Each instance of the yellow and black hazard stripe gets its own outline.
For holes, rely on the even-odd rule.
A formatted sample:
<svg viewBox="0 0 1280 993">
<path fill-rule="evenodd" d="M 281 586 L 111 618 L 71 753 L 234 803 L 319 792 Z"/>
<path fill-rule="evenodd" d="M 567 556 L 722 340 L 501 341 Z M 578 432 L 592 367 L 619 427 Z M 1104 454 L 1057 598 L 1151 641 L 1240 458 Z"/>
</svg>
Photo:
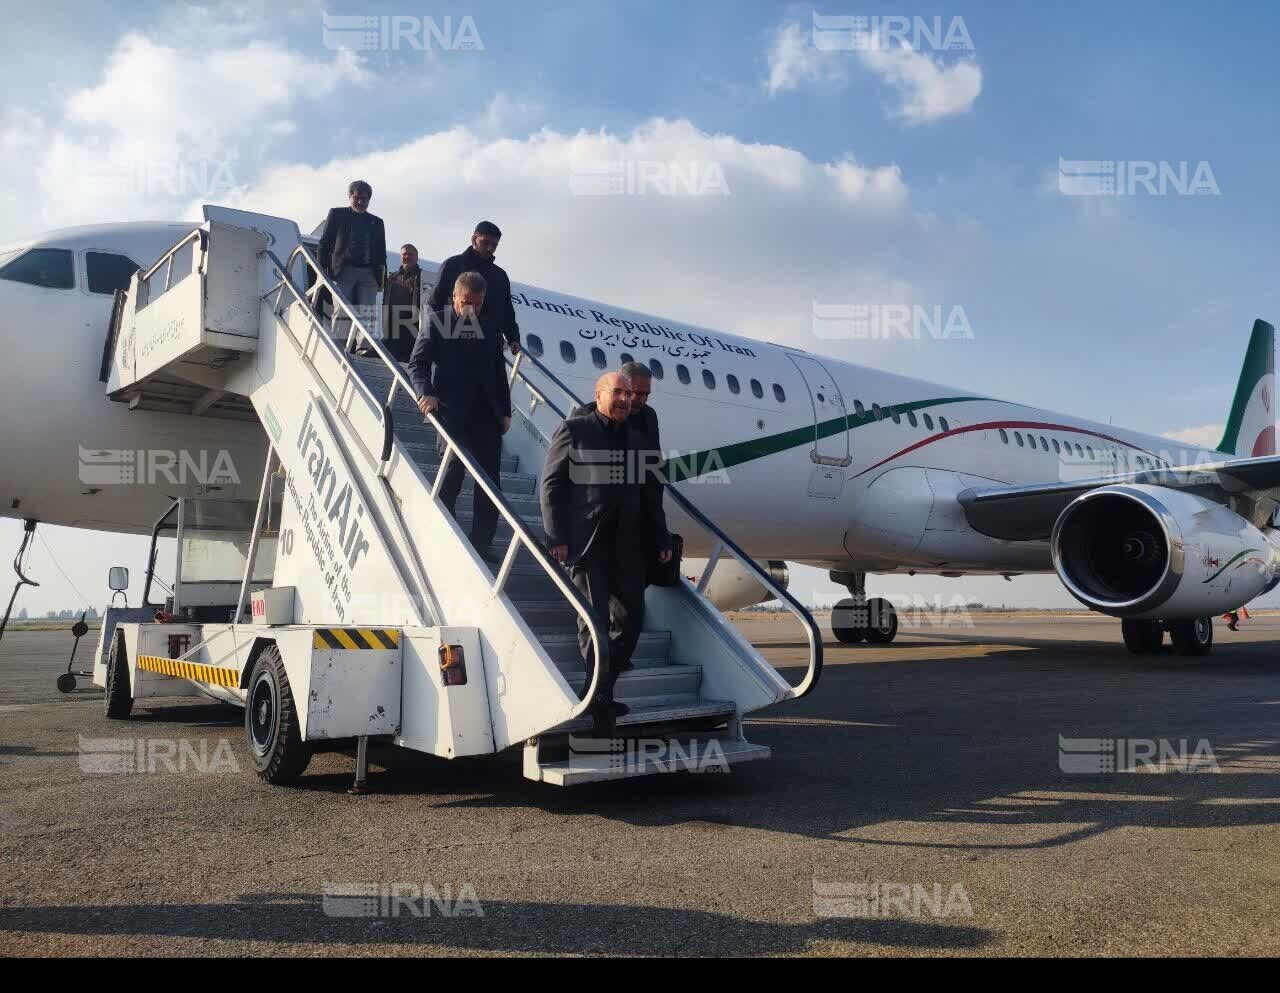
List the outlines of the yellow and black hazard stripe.
<svg viewBox="0 0 1280 993">
<path fill-rule="evenodd" d="M 205 665 L 184 661 L 146 655 L 139 655 L 136 660 L 138 668 L 180 678 L 227 687 L 235 688 L 239 686 L 239 670 Z"/>
<path fill-rule="evenodd" d="M 397 629 L 374 628 L 316 628 L 313 635 L 313 648 L 318 649 L 349 650 L 391 650 L 399 647 L 400 633 Z"/>
</svg>

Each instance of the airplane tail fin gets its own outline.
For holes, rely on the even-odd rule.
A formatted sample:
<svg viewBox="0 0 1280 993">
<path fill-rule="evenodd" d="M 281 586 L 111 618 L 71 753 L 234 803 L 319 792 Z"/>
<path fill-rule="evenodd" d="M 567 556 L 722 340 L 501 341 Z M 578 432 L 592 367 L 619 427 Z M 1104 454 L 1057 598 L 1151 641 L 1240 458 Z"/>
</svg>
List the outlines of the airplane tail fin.
<svg viewBox="0 0 1280 993">
<path fill-rule="evenodd" d="M 1225 431 L 1217 450 L 1241 457 L 1276 455 L 1274 347 L 1275 328 L 1261 319 L 1255 321 Z"/>
</svg>

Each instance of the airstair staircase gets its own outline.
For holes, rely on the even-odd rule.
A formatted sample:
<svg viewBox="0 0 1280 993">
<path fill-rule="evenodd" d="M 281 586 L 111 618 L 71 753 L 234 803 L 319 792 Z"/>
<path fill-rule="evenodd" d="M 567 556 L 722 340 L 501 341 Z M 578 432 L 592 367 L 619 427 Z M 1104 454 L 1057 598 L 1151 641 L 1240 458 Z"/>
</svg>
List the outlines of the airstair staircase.
<svg viewBox="0 0 1280 993">
<path fill-rule="evenodd" d="M 500 480 L 492 480 L 448 437 L 446 458 L 462 460 L 467 473 L 455 520 L 437 499 L 442 425 L 418 411 L 405 371 L 382 347 L 378 326 L 338 299 L 344 342 L 316 302 L 324 290 L 337 297 L 291 221 L 207 206 L 205 221 L 157 263 L 137 275 L 110 334 L 111 369 L 108 396 L 142 409 L 182 409 L 208 417 L 258 417 L 270 439 L 264 494 L 273 469 L 288 479 L 281 533 L 297 528 L 291 551 L 279 540 L 273 583 L 295 591 L 289 625 L 268 628 L 237 613 L 233 640 L 266 639 L 306 627 L 391 628 L 401 632 L 399 699 L 386 705 L 388 741 L 448 758 L 523 748 L 526 777 L 563 785 L 681 770 L 716 771 L 769 756 L 769 748 L 745 740 L 745 714 L 810 692 L 821 670 L 821 641 L 812 617 L 672 486 L 667 493 L 688 518 L 717 538 L 708 571 L 727 554 L 749 564 L 800 619 L 810 644 L 809 670 L 793 688 L 690 582 L 647 590 L 645 626 L 630 670 L 619 676 L 614 696 L 630 707 L 609 740 L 593 740 L 587 710 L 607 641 L 584 599 L 546 551 L 538 495 L 542 455 L 552 430 L 576 398 L 544 365 L 524 354 L 510 364 L 514 423 L 504 442 Z M 482 559 L 467 542 L 472 490 L 485 487 L 498 507 L 497 562 Z M 466 681 L 459 684 L 432 646 L 463 645 Z M 576 634 L 579 617 L 588 621 L 593 657 L 582 659 Z"/>
</svg>

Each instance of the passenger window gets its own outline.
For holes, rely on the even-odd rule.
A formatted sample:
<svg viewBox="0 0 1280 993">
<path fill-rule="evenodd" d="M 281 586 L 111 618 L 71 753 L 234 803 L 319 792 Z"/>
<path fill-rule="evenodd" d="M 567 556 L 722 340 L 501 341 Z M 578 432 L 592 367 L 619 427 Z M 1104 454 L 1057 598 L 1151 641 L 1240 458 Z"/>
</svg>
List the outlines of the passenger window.
<svg viewBox="0 0 1280 993">
<path fill-rule="evenodd" d="M 934 423 L 932 417 L 928 413 L 922 414 L 924 423 L 927 429 L 931 431 L 934 429 Z"/>
<path fill-rule="evenodd" d="M 634 360 L 633 356 L 628 353 L 622 353 L 620 356 L 620 366 L 632 363 Z"/>
<path fill-rule="evenodd" d="M 1057 439 L 1054 439 L 1052 443 L 1053 447 L 1055 453 L 1060 454 L 1061 451 L 1059 443 Z"/>
<path fill-rule="evenodd" d="M 686 385 L 690 384 L 691 380 L 691 376 L 687 367 L 682 364 L 678 364 L 676 368 L 677 370 L 677 376 L 680 383 Z"/>
<path fill-rule="evenodd" d="M 855 400 L 854 403 L 855 414 L 860 417 L 865 416 L 865 408 L 860 400 Z"/>
<path fill-rule="evenodd" d="M 907 417 L 909 425 L 914 428 L 918 426 L 918 422 L 916 417 L 913 412 L 907 411 Z"/>
<path fill-rule="evenodd" d="M 543 356 L 543 343 L 540 336 L 532 334 L 526 337 L 525 342 L 525 348 L 529 351 L 530 355 L 536 358 Z"/>
<path fill-rule="evenodd" d="M 1019 447 L 1026 447 L 1022 436 L 1020 432 L 1014 431 L 1014 437 L 1016 442 Z"/>
<path fill-rule="evenodd" d="M 786 403 L 786 397 L 782 386 L 775 383 L 773 386 L 773 393 L 778 403 Z"/>
<path fill-rule="evenodd" d="M 661 380 L 664 378 L 665 373 L 661 362 L 656 359 L 651 359 L 649 365 L 654 379 Z"/>
<path fill-rule="evenodd" d="M 604 351 L 598 347 L 591 348 L 591 355 L 594 366 L 599 369 L 605 369 L 608 363 Z"/>
<path fill-rule="evenodd" d="M 73 256 L 71 251 L 63 249 L 47 249 L 41 248 L 28 251 L 0 269 L 0 279 L 53 289 L 70 289 L 75 287 Z"/>
<path fill-rule="evenodd" d="M 1075 450 L 1078 458 L 1084 459 L 1085 454 L 1080 444 L 1077 443 L 1075 446 Z"/>
<path fill-rule="evenodd" d="M 753 378 L 750 382 L 750 386 L 754 397 L 758 399 L 763 397 L 763 389 L 759 381 Z"/>
<path fill-rule="evenodd" d="M 1087 453 L 1090 460 L 1095 460 L 1095 455 L 1094 451 L 1090 446 L 1086 446 Z"/>
<path fill-rule="evenodd" d="M 716 382 L 714 374 L 709 370 L 703 370 L 702 374 L 703 382 L 707 389 L 712 390 L 716 389 Z"/>
<path fill-rule="evenodd" d="M 124 291 L 128 289 L 131 277 L 140 267 L 124 255 L 93 252 L 86 252 L 87 287 L 90 293 L 113 294 L 117 289 Z"/>
<path fill-rule="evenodd" d="M 737 378 L 734 374 L 726 374 L 726 384 L 730 392 L 735 395 L 740 394 L 740 384 Z"/>
<path fill-rule="evenodd" d="M 949 432 L 950 428 L 947 419 L 944 417 L 939 417 L 939 424 L 943 432 Z"/>
<path fill-rule="evenodd" d="M 1009 442 L 1009 438 L 1007 433 L 1005 429 L 999 429 L 999 434 L 1002 442 L 1007 445 Z"/>
<path fill-rule="evenodd" d="M 872 413 L 876 420 L 883 420 L 884 416 L 883 410 L 877 403 L 873 403 L 872 408 Z"/>
<path fill-rule="evenodd" d="M 563 360 L 567 363 L 572 363 L 576 362 L 576 351 L 574 345 L 567 341 L 560 341 L 560 353 Z"/>
<path fill-rule="evenodd" d="M 890 408 L 890 415 L 892 419 L 895 424 L 900 425 L 901 423 L 901 418 L 900 414 L 896 408 Z"/>
<path fill-rule="evenodd" d="M 1040 442 L 1042 450 L 1047 453 L 1049 451 L 1049 447 L 1047 439 L 1043 436 L 1040 436 Z"/>
</svg>

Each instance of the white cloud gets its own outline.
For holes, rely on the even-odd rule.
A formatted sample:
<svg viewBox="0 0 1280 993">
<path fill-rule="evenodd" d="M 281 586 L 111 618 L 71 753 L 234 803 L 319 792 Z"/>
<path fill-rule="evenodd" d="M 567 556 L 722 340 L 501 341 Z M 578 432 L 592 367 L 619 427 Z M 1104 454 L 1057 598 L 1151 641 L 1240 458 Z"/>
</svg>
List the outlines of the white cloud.
<svg viewBox="0 0 1280 993">
<path fill-rule="evenodd" d="M 1184 428 L 1169 432 L 1166 436 L 1172 439 L 1213 451 L 1224 434 L 1225 426 L 1221 424 L 1210 424 L 1196 427 Z"/>
<path fill-rule="evenodd" d="M 770 97 L 782 91 L 796 89 L 802 82 L 835 81 L 845 78 L 847 62 L 835 54 L 818 50 L 812 43 L 810 30 L 793 22 L 780 25 L 774 34 L 768 55 L 769 77 L 764 86 Z"/>
<path fill-rule="evenodd" d="M 207 46 L 199 36 L 189 36 L 180 44 L 169 44 L 132 31 L 121 38 L 107 56 L 98 81 L 69 95 L 59 120 L 20 117 L 15 110 L 0 125 L 0 153 L 10 189 L 21 189 L 22 197 L 0 196 L 0 226 L 28 234 L 43 228 L 130 216 L 172 219 L 198 191 L 215 197 L 248 180 L 265 151 L 298 129 L 291 113 L 302 101 L 324 99 L 340 87 L 365 86 L 370 79 L 351 51 L 313 60 L 272 41 L 232 41 L 222 46 Z M 234 34 L 234 22 L 226 22 L 225 35 Z M 33 202 L 30 190 L 41 193 Z"/>
<path fill-rule="evenodd" d="M 849 79 L 848 69 L 853 55 L 884 83 L 899 92 L 902 100 L 893 113 L 909 124 L 927 123 L 969 111 L 982 91 L 983 77 L 980 67 L 971 58 L 948 64 L 901 41 L 898 46 L 883 45 L 879 37 L 870 35 L 867 45 L 855 49 L 819 49 L 813 42 L 811 28 L 790 20 L 778 26 L 772 37 L 767 57 L 769 74 L 763 86 L 770 96 L 810 83 L 844 83 Z"/>
<path fill-rule="evenodd" d="M 606 131 L 566 133 L 545 129 L 526 137 L 488 140 L 465 126 L 428 134 L 398 147 L 312 166 L 295 164 L 273 168 L 232 201 L 237 206 L 293 218 L 309 231 L 342 196 L 349 179 L 362 175 L 374 185 L 373 209 L 387 221 L 389 242 L 412 240 L 427 258 L 438 260 L 463 248 L 477 219 L 490 218 L 505 229 L 501 257 L 515 279 L 656 314 L 810 348 L 824 347 L 812 332 L 812 303 L 898 302 L 912 298 L 911 275 L 898 270 L 898 258 L 912 257 L 914 270 L 936 240 L 910 208 L 908 187 L 896 165 L 867 166 L 852 160 L 818 163 L 793 149 L 704 132 L 686 120 L 656 119 L 623 134 Z M 715 165 L 728 195 L 660 195 L 574 196 L 575 182 L 592 163 L 617 162 L 675 164 L 695 175 Z M 883 343 L 858 343 L 864 358 Z"/>
<path fill-rule="evenodd" d="M 859 52 L 860 59 L 887 84 L 901 91 L 902 102 L 896 113 L 911 124 L 926 123 L 970 111 L 982 88 L 982 72 L 976 63 L 967 60 L 944 66 L 940 60 L 902 44 L 896 48 L 884 48 L 874 43 Z"/>
</svg>

